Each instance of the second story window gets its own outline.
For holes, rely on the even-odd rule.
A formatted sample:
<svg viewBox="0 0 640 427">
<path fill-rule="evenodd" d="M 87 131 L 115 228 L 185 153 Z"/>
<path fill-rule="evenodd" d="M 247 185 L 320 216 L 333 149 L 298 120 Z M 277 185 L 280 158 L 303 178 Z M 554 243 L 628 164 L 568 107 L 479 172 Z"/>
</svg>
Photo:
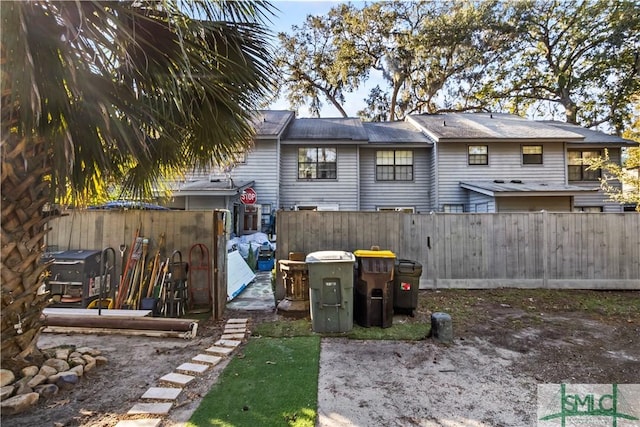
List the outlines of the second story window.
<svg viewBox="0 0 640 427">
<path fill-rule="evenodd" d="M 468 148 L 468 165 L 488 165 L 488 145 L 469 145 Z"/>
<path fill-rule="evenodd" d="M 298 179 L 337 179 L 337 149 L 334 147 L 300 147 L 298 150 Z"/>
<path fill-rule="evenodd" d="M 406 150 L 385 150 L 376 152 L 376 181 L 413 181 L 413 152 Z"/>
<path fill-rule="evenodd" d="M 522 145 L 522 165 L 539 165 L 543 164 L 543 147 L 540 145 Z"/>
<path fill-rule="evenodd" d="M 595 151 L 579 150 L 568 150 L 568 181 L 598 181 L 601 176 L 601 170 L 586 170 L 589 166 L 586 160 L 599 157 L 601 155 L 600 151 L 594 150 Z"/>
</svg>

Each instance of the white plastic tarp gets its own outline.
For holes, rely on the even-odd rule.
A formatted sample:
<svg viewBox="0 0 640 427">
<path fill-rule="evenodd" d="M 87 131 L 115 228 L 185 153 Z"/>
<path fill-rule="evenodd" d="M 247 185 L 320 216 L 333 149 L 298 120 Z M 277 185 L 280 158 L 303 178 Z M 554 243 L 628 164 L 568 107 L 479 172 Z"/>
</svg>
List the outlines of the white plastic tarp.
<svg viewBox="0 0 640 427">
<path fill-rule="evenodd" d="M 243 291 L 255 278 L 255 274 L 238 251 L 232 251 L 227 253 L 227 301 L 230 301 Z"/>
</svg>

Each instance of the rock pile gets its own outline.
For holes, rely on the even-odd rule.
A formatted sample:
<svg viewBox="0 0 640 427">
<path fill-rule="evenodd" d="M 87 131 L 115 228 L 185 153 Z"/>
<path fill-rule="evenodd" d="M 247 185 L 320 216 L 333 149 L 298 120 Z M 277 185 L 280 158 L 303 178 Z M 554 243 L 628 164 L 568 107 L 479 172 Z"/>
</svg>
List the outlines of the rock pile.
<svg viewBox="0 0 640 427">
<path fill-rule="evenodd" d="M 46 359 L 42 366 L 33 365 L 23 368 L 18 376 L 11 370 L 0 369 L 0 409 L 2 414 L 16 414 L 26 411 L 37 403 L 40 398 L 46 399 L 57 394 L 60 390 L 64 390 L 74 387 L 83 375 L 98 366 L 106 364 L 107 360 L 99 350 L 89 347 L 75 348 L 56 348 L 43 351 Z"/>
</svg>

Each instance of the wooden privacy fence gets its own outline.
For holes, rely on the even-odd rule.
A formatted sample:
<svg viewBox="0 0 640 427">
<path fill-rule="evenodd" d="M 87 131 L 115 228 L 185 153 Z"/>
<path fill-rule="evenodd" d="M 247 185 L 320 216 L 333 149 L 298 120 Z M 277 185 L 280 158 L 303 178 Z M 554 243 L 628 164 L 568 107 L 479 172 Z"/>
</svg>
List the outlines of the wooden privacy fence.
<svg viewBox="0 0 640 427">
<path fill-rule="evenodd" d="M 164 234 L 166 253 L 169 258 L 175 250 L 180 251 L 183 261 L 188 262 L 191 250 L 198 244 L 202 244 L 208 248 L 211 259 L 209 259 L 211 291 L 213 302 L 213 315 L 215 319 L 222 318 L 227 296 L 226 244 L 228 237 L 224 232 L 222 211 L 150 211 L 140 210 L 118 211 L 83 210 L 70 212 L 66 216 L 49 221 L 50 231 L 45 238 L 45 244 L 48 251 L 60 251 L 84 249 L 91 250 L 101 250 L 108 247 L 114 248 L 116 255 L 116 272 L 122 272 L 122 262 L 119 250 L 121 245 L 126 245 L 125 261 L 137 232 L 150 240 L 151 252 L 155 253 L 160 243 L 160 238 Z M 194 250 L 193 256 L 198 258 L 194 262 L 200 263 L 202 252 Z M 199 279 L 204 281 L 203 274 L 198 274 Z"/>
<path fill-rule="evenodd" d="M 396 212 L 344 212 L 278 211 L 277 216 L 277 259 L 286 259 L 290 251 L 307 253 L 323 250 L 347 250 L 368 249 L 374 245 L 393 251 L 399 259 L 409 259 L 423 264 L 420 288 L 494 288 L 498 287 L 600 289 L 640 289 L 640 215 L 636 213 L 551 213 L 545 212 L 523 213 L 467 214 L 411 214 Z"/>
</svg>

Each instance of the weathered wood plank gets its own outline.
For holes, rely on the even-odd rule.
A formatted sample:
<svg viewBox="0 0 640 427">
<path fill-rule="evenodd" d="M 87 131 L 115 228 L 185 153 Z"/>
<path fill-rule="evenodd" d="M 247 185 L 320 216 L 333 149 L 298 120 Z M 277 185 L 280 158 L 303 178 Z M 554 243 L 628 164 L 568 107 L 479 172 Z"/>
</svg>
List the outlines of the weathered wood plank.
<svg viewBox="0 0 640 427">
<path fill-rule="evenodd" d="M 422 283 L 435 288 L 449 286 L 487 287 L 493 285 L 525 286 L 574 287 L 596 287 L 599 280 L 602 288 L 634 288 L 640 279 L 640 214 L 552 213 L 547 212 L 496 214 L 410 214 L 391 212 L 342 212 L 282 211 L 278 213 L 277 259 L 285 259 L 291 251 L 308 253 L 319 250 L 348 250 L 367 249 L 374 245 L 393 251 L 398 257 L 420 262 L 423 266 Z M 50 222 L 52 230 L 47 236 L 46 245 L 61 249 L 102 249 L 108 246 L 115 248 L 118 258 L 117 274 L 121 271 L 119 246 L 124 243 L 130 249 L 135 230 L 139 228 L 142 235 L 151 239 L 154 253 L 161 232 L 166 234 L 168 257 L 174 249 L 180 250 L 186 259 L 192 244 L 203 242 L 210 248 L 215 244 L 212 212 L 173 211 L 169 212 L 139 211 L 114 212 L 94 211 L 78 211 Z"/>
</svg>

